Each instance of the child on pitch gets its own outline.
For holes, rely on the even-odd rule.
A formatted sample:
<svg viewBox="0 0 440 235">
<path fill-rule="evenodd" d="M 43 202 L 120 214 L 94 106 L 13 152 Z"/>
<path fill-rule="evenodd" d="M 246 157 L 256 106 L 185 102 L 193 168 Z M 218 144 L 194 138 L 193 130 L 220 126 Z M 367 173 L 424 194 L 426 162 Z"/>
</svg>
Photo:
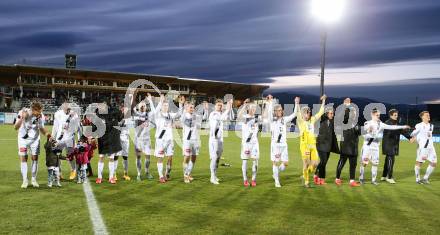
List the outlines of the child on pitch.
<svg viewBox="0 0 440 235">
<path fill-rule="evenodd" d="M 196 159 L 199 154 L 200 146 L 200 138 L 199 129 L 201 128 L 202 122 L 207 119 L 208 111 L 208 103 L 206 102 L 203 103 L 203 108 L 202 112 L 196 113 L 195 108 L 193 103 L 186 101 L 184 107 L 184 112 L 181 118 L 181 123 L 183 127 L 182 143 L 183 143 L 182 149 L 183 153 L 183 168 L 184 182 L 189 183 L 194 180 L 191 174 L 195 164 Z"/>
<path fill-rule="evenodd" d="M 47 138 L 47 142 L 44 146 L 46 154 L 46 164 L 48 172 L 48 187 L 51 188 L 54 182 L 56 187 L 61 187 L 60 180 L 60 173 L 59 169 L 60 161 L 62 158 L 61 153 L 62 155 L 62 150 L 58 149 L 56 145 L 56 141 L 55 140 L 51 138 Z"/>
<path fill-rule="evenodd" d="M 77 183 L 80 184 L 85 182 L 87 178 L 87 170 L 89 162 L 89 157 L 91 152 L 93 152 L 96 148 L 96 144 L 93 144 L 93 140 L 84 136 L 81 136 L 80 140 L 79 140 L 77 145 L 75 148 L 75 158 L 77 166 Z"/>
<path fill-rule="evenodd" d="M 281 186 L 279 178 L 279 171 L 283 172 L 288 165 L 289 158 L 288 160 L 287 130 L 287 124 L 291 122 L 296 116 L 297 111 L 299 102 L 299 97 L 295 97 L 295 105 L 294 110 L 292 114 L 288 116 L 284 116 L 284 112 L 282 107 L 280 104 L 274 105 L 273 102 L 273 98 L 270 94 L 266 99 L 267 100 L 265 113 L 269 114 L 273 111 L 274 115 L 266 115 L 269 120 L 270 125 L 271 137 L 271 158 L 273 170 L 273 176 L 275 183 L 275 187 L 279 188 Z"/>
<path fill-rule="evenodd" d="M 121 151 L 117 152 L 114 159 L 115 175 L 114 177 L 116 181 L 117 179 L 118 158 L 122 157 L 123 161 L 124 172 L 123 176 L 124 180 L 129 181 L 132 179 L 128 176 L 128 159 L 130 143 L 129 140 L 129 125 L 128 127 L 131 118 L 124 118 L 119 122 L 120 134 L 121 147 L 122 147 Z M 125 117 L 128 111 L 128 109 L 124 107 L 121 107 L 121 110 L 124 116 Z"/>
<path fill-rule="evenodd" d="M 376 180 L 377 174 L 377 169 L 379 162 L 379 149 L 380 141 L 383 135 L 383 130 L 390 130 L 409 129 L 410 127 L 406 125 L 388 125 L 380 121 L 380 111 L 377 109 L 373 109 L 371 113 L 371 120 L 365 122 L 364 127 L 365 134 L 363 135 L 364 139 L 364 143 L 362 149 L 361 156 L 361 160 L 359 181 L 361 184 L 365 184 L 364 175 L 364 170 L 370 161 L 372 164 L 371 172 L 372 174 L 372 185 L 378 185 Z"/>
<path fill-rule="evenodd" d="M 249 183 L 247 175 L 247 165 L 249 160 L 252 160 L 252 177 L 251 186 L 256 188 L 256 180 L 258 167 L 259 153 L 259 143 L 258 139 L 259 123 L 256 117 L 255 118 L 257 106 L 248 99 L 244 101 L 243 107 L 239 111 L 237 120 L 241 123 L 242 136 L 241 137 L 242 141 L 241 148 L 242 170 L 244 186 L 249 188 Z"/>
<path fill-rule="evenodd" d="M 326 97 L 324 94 L 320 99 L 322 100 L 321 106 L 318 112 L 313 117 L 311 114 L 311 110 L 307 106 L 297 110 L 297 125 L 300 132 L 300 148 L 301 156 L 303 163 L 303 173 L 302 177 L 304 185 L 307 188 L 311 187 L 309 180 L 309 174 L 314 172 L 319 162 L 319 155 L 318 157 L 316 142 L 317 144 L 317 138 L 315 132 L 315 123 L 320 119 L 324 112 Z M 299 97 L 295 101 L 295 106 L 299 106 Z"/>
<path fill-rule="evenodd" d="M 18 154 L 20 158 L 21 173 L 23 181 L 21 187 L 22 188 L 28 188 L 28 177 L 27 179 L 28 167 L 27 163 L 28 155 L 29 149 L 32 157 L 32 175 L 31 182 L 33 187 L 40 187 L 37 181 L 38 163 L 38 158 L 40 147 L 40 132 L 50 138 L 50 135 L 44 127 L 44 123 L 45 117 L 42 112 L 42 105 L 37 102 L 32 103 L 30 108 L 24 108 L 18 113 L 17 117 L 14 122 L 14 126 L 15 130 L 18 130 Z"/>
<path fill-rule="evenodd" d="M 220 159 L 223 152 L 223 139 L 224 121 L 228 120 L 229 116 L 229 112 L 230 112 L 232 108 L 232 104 L 233 100 L 231 99 L 227 102 L 226 109 L 227 110 L 223 111 L 224 105 L 222 99 L 217 99 L 215 105 L 215 110 L 209 114 L 209 119 L 210 132 L 209 135 L 209 146 L 210 164 L 210 168 L 211 176 L 210 181 L 212 184 L 219 185 L 219 180 L 216 175 Z"/>
<path fill-rule="evenodd" d="M 158 106 L 154 111 L 154 118 L 156 126 L 156 132 L 155 136 L 156 140 L 155 145 L 155 155 L 157 158 L 157 165 L 159 176 L 159 181 L 162 183 L 166 183 L 170 178 L 170 176 L 174 151 L 173 128 L 174 121 L 180 117 L 182 113 L 183 108 L 184 98 L 180 97 L 179 100 L 179 112 L 169 112 L 169 103 L 165 101 L 164 95 L 160 95 L 160 100 Z M 167 157 L 167 162 L 165 174 L 164 178 L 163 166 L 163 162 L 165 157 Z"/>
<path fill-rule="evenodd" d="M 150 138 L 151 124 L 154 117 L 155 110 L 156 110 L 153 103 L 151 94 L 149 92 L 147 95 L 147 99 L 149 103 L 150 111 L 147 111 L 147 107 L 145 102 L 143 101 L 138 104 L 138 109 L 135 108 L 133 117 L 135 124 L 135 135 L 134 140 L 136 159 L 137 176 L 137 180 L 140 181 L 141 179 L 142 163 L 141 158 L 143 153 L 145 156 L 145 173 L 147 179 L 154 179 L 150 172 L 151 141 Z"/>
<path fill-rule="evenodd" d="M 415 126 L 415 130 L 411 134 L 412 137 L 411 142 L 417 141 L 418 147 L 417 152 L 417 156 L 414 171 L 415 169 L 416 183 L 421 184 L 430 184 L 429 178 L 436 166 L 437 160 L 436 152 L 434 147 L 433 140 L 432 136 L 433 136 L 434 125 L 430 123 L 430 115 L 428 111 L 424 111 L 419 114 L 422 121 Z M 420 169 L 422 165 L 427 159 L 429 163 L 426 172 L 422 180 L 420 178 Z"/>
</svg>

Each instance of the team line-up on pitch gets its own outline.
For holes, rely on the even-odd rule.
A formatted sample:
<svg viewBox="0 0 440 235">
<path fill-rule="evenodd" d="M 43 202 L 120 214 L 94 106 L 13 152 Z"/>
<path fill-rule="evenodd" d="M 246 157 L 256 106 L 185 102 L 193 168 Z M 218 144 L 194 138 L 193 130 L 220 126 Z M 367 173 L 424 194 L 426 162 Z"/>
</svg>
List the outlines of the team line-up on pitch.
<svg viewBox="0 0 440 235">
<path fill-rule="evenodd" d="M 207 121 L 209 128 L 210 183 L 217 185 L 220 180 L 217 176 L 217 171 L 223 150 L 224 122 L 233 119 L 231 115 L 233 100 L 229 99 L 225 105 L 222 99 L 216 100 L 213 109 L 205 101 L 197 111 L 194 104 L 185 100 L 185 96 L 178 96 L 179 108 L 175 113 L 170 110 L 170 102 L 161 94 L 157 106 L 149 93 L 146 100 L 138 103 L 133 109 L 113 104 L 108 106 L 105 101 L 90 107 L 83 120 L 73 104 L 65 102 L 55 114 L 53 128 L 50 134 L 44 127 L 45 120 L 41 103 L 33 102 L 30 108 L 22 108 L 13 124 L 18 133 L 18 150 L 23 181 L 21 188 L 28 188 L 28 166 L 27 161 L 29 151 L 32 159 L 31 170 L 31 183 L 33 187 L 40 187 L 37 181 L 38 159 L 40 148 L 40 132 L 48 138 L 44 146 L 46 154 L 46 164 L 48 171 L 48 186 L 60 186 L 61 172 L 61 160 L 65 159 L 71 164 L 70 179 L 82 184 L 92 173 L 90 162 L 96 147 L 99 153 L 97 184 L 101 184 L 103 180 L 104 159 L 108 157 L 109 181 L 112 185 L 117 183 L 116 171 L 119 157 L 123 158 L 124 172 L 123 178 L 128 181 L 129 127 L 130 120 L 135 123 L 134 138 L 136 157 L 137 180 L 141 180 L 142 168 L 142 155 L 145 155 L 144 167 L 146 179 L 153 179 L 150 169 L 150 155 L 157 156 L 157 169 L 160 183 L 165 183 L 171 179 L 172 162 L 174 154 L 174 142 L 173 129 L 178 119 L 182 125 L 183 179 L 186 184 L 193 180 L 192 172 L 200 149 L 200 129 L 203 121 Z M 357 124 L 359 113 L 356 105 L 348 98 L 335 110 L 330 106 L 325 106 L 326 96 L 322 97 L 318 112 L 313 115 L 309 106 L 301 106 L 299 97 L 294 98 L 294 111 L 289 115 L 285 115 L 282 105 L 275 104 L 273 97 L 269 94 L 264 101 L 262 115 L 257 115 L 258 105 L 247 98 L 238 111 L 236 120 L 241 127 L 241 150 L 243 185 L 247 187 L 257 185 L 258 162 L 260 157 L 259 138 L 260 126 L 269 131 L 271 140 L 270 151 L 275 187 L 281 187 L 279 176 L 286 168 L 289 162 L 287 136 L 289 123 L 296 119 L 296 127 L 299 132 L 301 157 L 303 164 L 302 180 L 305 187 L 310 187 L 309 175 L 314 173 L 313 180 L 315 185 L 325 184 L 327 161 L 331 152 L 340 154 L 335 183 L 341 185 L 341 172 L 348 159 L 350 167 L 350 186 L 355 187 L 365 183 L 364 169 L 371 162 L 371 183 L 376 186 L 380 143 L 383 138 L 382 151 L 386 157 L 384 171 L 381 180 L 395 183 L 392 175 L 395 157 L 399 152 L 399 143 L 401 134 L 418 145 L 414 170 L 417 184 L 429 184 L 429 177 L 436 167 L 437 157 L 432 139 L 434 127 L 430 122 L 429 112 L 424 111 L 419 114 L 421 120 L 412 131 L 410 126 L 398 124 L 398 111 L 393 109 L 388 112 L 390 118 L 385 123 L 380 120 L 380 110 L 385 108 L 376 104 L 363 111 L 370 116 L 362 127 Z M 354 179 L 357 163 L 359 136 L 364 139 L 360 155 L 359 182 Z M 152 126 L 156 128 L 154 154 L 151 146 L 150 133 Z M 427 159 L 429 163 L 423 178 L 420 174 L 420 168 Z M 251 165 L 251 180 L 248 179 L 248 161 Z M 336 134 L 341 136 L 340 141 L 336 138 Z"/>
</svg>

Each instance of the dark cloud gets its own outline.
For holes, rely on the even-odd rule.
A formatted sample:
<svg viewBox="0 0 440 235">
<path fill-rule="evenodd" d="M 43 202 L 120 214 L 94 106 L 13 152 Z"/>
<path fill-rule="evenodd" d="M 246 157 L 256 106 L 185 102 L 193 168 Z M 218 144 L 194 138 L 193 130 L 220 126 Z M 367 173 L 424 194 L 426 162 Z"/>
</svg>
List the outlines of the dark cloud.
<svg viewBox="0 0 440 235">
<path fill-rule="evenodd" d="M 270 77 L 300 75 L 312 68 L 318 68 L 320 59 L 320 26 L 310 17 L 309 0 L 292 1 L 288 0 L 269 1 L 265 0 L 219 0 L 213 1 L 199 0 L 177 1 L 173 0 L 147 1 L 136 0 L 126 1 L 24 1 L 2 0 L 0 6 L 0 63 L 16 63 L 25 58 L 33 63 L 43 65 L 63 65 L 63 55 L 67 52 L 78 53 L 78 66 L 84 68 L 173 75 L 240 82 L 271 82 Z M 435 0 L 414 1 L 410 0 L 349 0 L 349 9 L 343 21 L 328 28 L 328 67 L 357 67 L 401 61 L 440 59 L 440 2 Z"/>
</svg>

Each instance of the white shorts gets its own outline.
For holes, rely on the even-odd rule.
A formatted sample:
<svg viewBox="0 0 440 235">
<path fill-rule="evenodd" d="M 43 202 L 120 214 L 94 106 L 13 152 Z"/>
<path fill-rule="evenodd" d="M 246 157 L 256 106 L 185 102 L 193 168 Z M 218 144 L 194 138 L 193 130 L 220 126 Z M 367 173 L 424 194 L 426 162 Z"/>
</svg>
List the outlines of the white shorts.
<svg viewBox="0 0 440 235">
<path fill-rule="evenodd" d="M 151 142 L 149 138 L 144 138 L 146 139 L 140 138 L 135 138 L 134 145 L 135 145 L 135 149 L 137 152 L 141 152 L 145 154 L 146 155 L 151 155 Z"/>
<path fill-rule="evenodd" d="M 173 140 L 170 140 L 156 139 L 155 148 L 155 155 L 156 157 L 173 156 L 174 152 L 174 145 Z"/>
<path fill-rule="evenodd" d="M 271 144 L 271 161 L 276 162 L 280 162 L 280 161 L 284 162 L 288 162 L 288 148 L 287 144 Z"/>
<path fill-rule="evenodd" d="M 217 159 L 222 155 L 223 151 L 223 141 L 221 140 L 215 139 L 213 140 L 209 140 L 209 151 L 210 159 Z"/>
<path fill-rule="evenodd" d="M 37 155 L 39 155 L 40 151 L 40 138 L 34 139 L 28 139 L 18 138 L 18 154 L 21 158 L 22 157 L 28 156 L 28 151 L 30 150 L 32 156 Z"/>
<path fill-rule="evenodd" d="M 417 157 L 416 161 L 419 162 L 423 163 L 427 160 L 432 163 L 437 163 L 437 158 L 435 149 L 433 148 L 427 147 L 429 148 L 418 148 L 417 153 Z"/>
<path fill-rule="evenodd" d="M 259 144 L 257 143 L 242 143 L 241 150 L 241 159 L 246 160 L 251 159 L 249 158 L 255 159 L 259 159 Z"/>
<path fill-rule="evenodd" d="M 197 140 L 183 140 L 183 147 L 182 145 L 183 156 L 189 157 L 190 156 L 195 156 L 199 155 L 200 146 L 200 142 Z"/>
<path fill-rule="evenodd" d="M 120 140 L 122 149 L 120 149 L 122 150 L 116 153 L 116 156 L 128 156 L 129 154 L 129 149 L 130 143 L 128 137 L 123 137 L 121 136 Z"/>
<path fill-rule="evenodd" d="M 370 162 L 374 165 L 378 165 L 379 163 L 379 147 L 375 145 L 363 145 L 361 154 L 361 158 L 360 160 L 361 164 L 367 164 Z"/>
</svg>

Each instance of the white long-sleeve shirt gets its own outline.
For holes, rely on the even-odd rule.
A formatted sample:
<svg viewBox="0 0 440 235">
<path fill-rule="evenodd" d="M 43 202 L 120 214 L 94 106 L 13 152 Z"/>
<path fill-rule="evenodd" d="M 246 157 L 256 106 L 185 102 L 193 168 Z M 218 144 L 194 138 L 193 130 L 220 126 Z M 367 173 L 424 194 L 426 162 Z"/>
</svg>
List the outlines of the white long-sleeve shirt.
<svg viewBox="0 0 440 235">
<path fill-rule="evenodd" d="M 242 135 L 242 144 L 247 143 L 258 144 L 258 137 L 259 125 L 258 121 L 255 117 L 248 114 L 244 114 L 246 115 L 243 115 L 243 120 L 241 121 Z"/>
<path fill-rule="evenodd" d="M 386 130 L 394 130 L 405 129 L 406 126 L 402 125 L 389 125 L 384 123 L 380 121 L 375 121 L 371 120 L 364 123 L 364 127 L 365 134 L 363 135 L 364 139 L 364 145 L 369 145 L 373 144 L 378 145 L 380 142 L 383 136 L 383 131 Z"/>
<path fill-rule="evenodd" d="M 212 140 L 218 140 L 223 141 L 223 132 L 224 127 L 223 122 L 229 119 L 229 109 L 227 109 L 227 110 L 223 112 L 215 111 L 211 112 L 209 116 L 209 122 L 210 130 L 209 139 Z"/>
<path fill-rule="evenodd" d="M 70 112 L 66 114 L 63 110 L 58 110 L 54 115 L 54 124 L 52 130 L 52 136 L 55 140 L 60 141 L 64 140 L 73 139 L 75 135 L 75 133 L 80 132 L 80 122 L 78 114 L 73 111 L 70 111 Z"/>
<path fill-rule="evenodd" d="M 202 115 L 193 113 L 193 114 L 187 113 L 189 112 L 184 112 L 182 116 L 181 117 L 181 122 L 183 129 L 183 137 L 182 135 L 183 140 L 196 140 L 196 141 L 200 140 L 199 131 L 198 131 L 201 127 L 202 121 L 207 119 L 208 112 L 204 111 Z"/>
<path fill-rule="evenodd" d="M 164 113 L 160 111 L 162 103 L 159 103 L 158 106 L 155 111 L 154 118 L 156 126 L 156 132 L 155 137 L 156 139 L 169 140 L 173 140 L 173 130 L 172 130 L 174 122 L 177 119 L 182 115 L 183 109 L 183 108 L 181 104 L 179 104 L 179 111 L 177 112 L 168 112 Z"/>
<path fill-rule="evenodd" d="M 295 105 L 295 107 L 293 113 L 287 116 L 284 116 L 280 118 L 276 118 L 272 115 L 268 115 L 269 123 L 270 123 L 271 139 L 271 143 L 274 144 L 274 143 L 281 144 L 287 144 L 287 124 L 291 122 L 296 116 L 297 110 L 299 105 Z M 270 101 L 266 107 L 270 110 L 272 110 L 270 113 L 273 113 L 273 104 Z"/>
<path fill-rule="evenodd" d="M 18 139 L 36 140 L 40 138 L 40 128 L 44 128 L 44 122 L 45 118 L 43 114 L 39 118 L 32 115 L 30 109 L 25 109 L 21 111 L 23 112 L 27 112 L 29 116 L 25 119 L 23 119 L 22 123 L 19 129 L 18 130 Z M 20 116 L 21 112 L 18 113 L 18 118 L 24 118 Z"/>
<path fill-rule="evenodd" d="M 419 146 L 419 148 L 429 148 L 434 148 L 432 137 L 434 126 L 433 124 L 421 122 L 422 123 L 418 123 L 415 127 L 415 129 L 411 134 L 411 136 L 416 137 L 417 142 Z"/>
</svg>

